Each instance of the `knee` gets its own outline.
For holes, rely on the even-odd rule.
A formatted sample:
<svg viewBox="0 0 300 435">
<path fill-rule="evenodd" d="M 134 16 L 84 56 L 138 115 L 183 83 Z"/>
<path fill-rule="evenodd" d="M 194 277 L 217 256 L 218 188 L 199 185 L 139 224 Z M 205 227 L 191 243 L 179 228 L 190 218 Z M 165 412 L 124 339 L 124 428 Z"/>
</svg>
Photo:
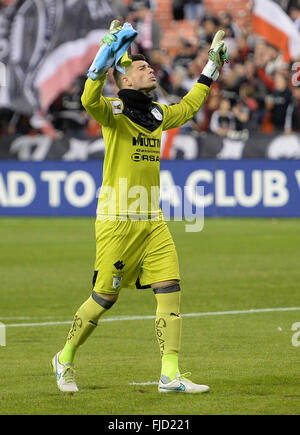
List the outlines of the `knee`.
<svg viewBox="0 0 300 435">
<path fill-rule="evenodd" d="M 167 294 L 180 292 L 181 290 L 179 282 L 176 280 L 171 280 L 173 281 L 168 281 L 155 284 L 152 285 L 152 288 L 155 294 L 155 295 L 162 294 Z"/>
<path fill-rule="evenodd" d="M 175 314 L 175 316 L 179 316 L 180 310 L 181 291 L 180 286 L 178 282 L 174 282 L 173 284 L 170 284 L 163 287 L 157 287 L 153 288 L 154 293 L 157 301 L 157 313 L 169 313 L 170 315 Z"/>
<path fill-rule="evenodd" d="M 114 294 L 100 293 L 93 291 L 92 293 L 92 297 L 94 301 L 100 305 L 102 307 L 106 309 L 109 309 L 114 305 L 118 298 L 118 294 Z"/>
</svg>

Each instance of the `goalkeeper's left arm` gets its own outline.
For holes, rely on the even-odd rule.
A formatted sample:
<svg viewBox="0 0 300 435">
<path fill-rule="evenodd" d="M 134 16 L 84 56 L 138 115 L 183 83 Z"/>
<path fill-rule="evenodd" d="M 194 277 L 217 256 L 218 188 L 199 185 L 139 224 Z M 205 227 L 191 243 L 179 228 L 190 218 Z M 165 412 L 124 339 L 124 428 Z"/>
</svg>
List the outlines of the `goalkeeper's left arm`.
<svg viewBox="0 0 300 435">
<path fill-rule="evenodd" d="M 224 62 L 228 60 L 228 55 L 226 45 L 222 39 L 225 33 L 222 31 L 218 31 L 215 36 L 208 54 L 209 60 L 202 73 L 198 81 L 187 95 L 179 103 L 172 106 L 162 105 L 161 106 L 164 112 L 164 120 L 163 129 L 166 130 L 182 126 L 196 115 L 204 103 L 208 95 L 212 82 L 217 80 Z"/>
</svg>

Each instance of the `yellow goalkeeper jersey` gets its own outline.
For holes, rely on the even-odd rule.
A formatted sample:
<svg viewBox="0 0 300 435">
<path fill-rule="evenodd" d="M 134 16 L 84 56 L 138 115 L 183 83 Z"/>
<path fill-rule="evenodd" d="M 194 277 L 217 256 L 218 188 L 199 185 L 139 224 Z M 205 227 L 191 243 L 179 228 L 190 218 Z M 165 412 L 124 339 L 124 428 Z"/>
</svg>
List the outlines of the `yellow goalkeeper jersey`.
<svg viewBox="0 0 300 435">
<path fill-rule="evenodd" d="M 124 217 L 138 215 L 151 216 L 160 215 L 160 194 L 160 155 L 162 132 L 171 129 L 181 126 L 194 117 L 204 103 L 209 91 L 209 87 L 201 83 L 196 83 L 191 90 L 179 103 L 170 106 L 152 102 L 150 109 L 154 122 L 154 127 L 149 129 L 142 125 L 127 111 L 124 103 L 121 98 L 108 98 L 101 95 L 106 78 L 106 74 L 101 79 L 94 81 L 87 79 L 82 97 L 82 104 L 91 117 L 95 119 L 102 127 L 103 136 L 105 144 L 105 157 L 103 167 L 103 180 L 99 195 L 97 211 L 98 216 Z"/>
</svg>

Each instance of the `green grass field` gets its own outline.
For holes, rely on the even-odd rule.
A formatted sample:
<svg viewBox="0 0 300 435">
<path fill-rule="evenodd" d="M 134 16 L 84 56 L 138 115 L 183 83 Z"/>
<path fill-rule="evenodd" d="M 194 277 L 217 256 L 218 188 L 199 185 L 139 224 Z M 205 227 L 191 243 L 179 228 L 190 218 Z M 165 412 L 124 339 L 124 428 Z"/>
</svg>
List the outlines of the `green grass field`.
<svg viewBox="0 0 300 435">
<path fill-rule="evenodd" d="M 90 294 L 95 249 L 93 219 L 26 219 L 0 218 L 0 322 L 6 324 L 6 346 L 0 347 L 0 414 L 80 414 L 125 415 L 209 415 L 300 414 L 300 348 L 292 345 L 292 325 L 300 319 L 300 220 L 270 219 L 207 219 L 202 233 L 185 233 L 184 223 L 171 222 L 169 226 L 178 249 L 182 276 L 182 290 L 183 337 L 180 362 L 182 372 L 191 371 L 193 381 L 210 385 L 211 391 L 204 395 L 158 395 L 156 384 L 160 370 L 160 359 L 154 331 L 155 300 L 151 290 L 122 290 L 119 301 L 105 317 L 95 332 L 79 351 L 76 358 L 77 380 L 80 392 L 73 396 L 65 396 L 58 391 L 50 366 L 51 357 L 63 346 L 74 312 Z M 148 382 L 152 384 L 146 385 L 130 385 Z M 294 310 L 283 310 L 283 308 L 299 308 Z M 143 316 L 137 320 L 131 316 Z"/>
</svg>

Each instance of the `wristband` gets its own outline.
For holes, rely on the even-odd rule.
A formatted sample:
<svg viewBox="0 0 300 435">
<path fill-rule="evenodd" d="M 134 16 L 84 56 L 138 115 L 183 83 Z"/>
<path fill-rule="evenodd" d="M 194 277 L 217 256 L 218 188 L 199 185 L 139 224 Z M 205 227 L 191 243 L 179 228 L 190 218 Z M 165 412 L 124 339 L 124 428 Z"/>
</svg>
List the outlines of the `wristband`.
<svg viewBox="0 0 300 435">
<path fill-rule="evenodd" d="M 218 81 L 216 80 L 218 79 L 220 74 L 218 69 L 214 62 L 210 60 L 209 60 L 202 72 L 202 76 L 203 75 L 214 81 Z"/>
</svg>

